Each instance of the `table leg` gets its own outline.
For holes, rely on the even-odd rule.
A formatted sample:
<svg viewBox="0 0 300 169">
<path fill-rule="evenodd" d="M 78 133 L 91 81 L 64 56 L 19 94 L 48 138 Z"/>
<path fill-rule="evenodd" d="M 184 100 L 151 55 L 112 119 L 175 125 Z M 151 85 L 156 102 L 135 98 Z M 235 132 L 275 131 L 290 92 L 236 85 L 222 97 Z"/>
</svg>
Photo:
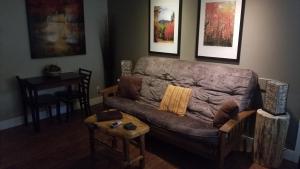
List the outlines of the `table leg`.
<svg viewBox="0 0 300 169">
<path fill-rule="evenodd" d="M 73 113 L 74 113 L 74 104 L 71 100 L 70 105 L 70 112 Z"/>
<path fill-rule="evenodd" d="M 28 126 L 28 116 L 27 118 L 28 114 L 27 116 L 27 109 L 26 102 L 24 99 L 22 102 L 23 105 L 23 109 L 24 121 L 25 126 Z"/>
<path fill-rule="evenodd" d="M 145 135 L 141 135 L 139 138 L 140 152 L 141 157 L 142 155 L 142 159 L 140 161 L 140 167 L 141 169 L 145 168 Z"/>
<path fill-rule="evenodd" d="M 91 126 L 88 127 L 89 133 L 90 148 L 90 154 L 92 159 L 96 158 L 95 157 L 95 131 L 94 131 L 95 129 Z"/>
<path fill-rule="evenodd" d="M 38 133 L 40 130 L 40 126 L 39 122 L 40 118 L 39 116 L 39 112 L 38 99 L 37 101 L 38 97 L 38 93 L 36 89 L 34 91 L 34 101 L 33 105 L 34 109 L 35 119 L 36 123 L 35 121 L 35 129 Z"/>
<path fill-rule="evenodd" d="M 127 139 L 123 139 L 123 146 L 124 160 L 124 168 L 128 168 L 128 167 L 130 163 L 129 148 L 129 140 Z"/>
<path fill-rule="evenodd" d="M 57 101 L 56 106 L 56 113 L 58 121 L 61 122 L 61 116 L 60 107 L 60 103 L 61 102 Z"/>
<path fill-rule="evenodd" d="M 67 122 L 69 119 L 70 113 L 73 113 L 74 109 L 73 106 L 73 100 L 68 100 L 66 103 L 67 108 L 66 117 Z M 73 85 L 68 85 L 67 89 L 69 94 L 72 94 L 72 89 L 73 91 L 72 86 Z"/>
<path fill-rule="evenodd" d="M 36 118 L 35 120 L 35 110 L 34 105 L 33 101 L 34 103 L 33 95 L 33 91 L 30 89 L 28 89 L 29 97 L 29 105 L 31 112 L 32 118 L 32 122 L 35 129 Z"/>
<path fill-rule="evenodd" d="M 117 138 L 113 136 L 112 139 L 112 149 L 116 149 L 117 147 Z"/>
</svg>

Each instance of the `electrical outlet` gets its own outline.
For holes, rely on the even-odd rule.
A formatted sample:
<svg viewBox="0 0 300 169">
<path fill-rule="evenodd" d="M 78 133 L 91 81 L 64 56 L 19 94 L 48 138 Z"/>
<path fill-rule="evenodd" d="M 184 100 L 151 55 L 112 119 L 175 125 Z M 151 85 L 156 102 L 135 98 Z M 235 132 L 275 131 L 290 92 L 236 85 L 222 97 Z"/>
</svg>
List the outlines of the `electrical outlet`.
<svg viewBox="0 0 300 169">
<path fill-rule="evenodd" d="M 100 86 L 98 84 L 96 87 L 96 91 L 98 96 L 100 95 Z"/>
</svg>

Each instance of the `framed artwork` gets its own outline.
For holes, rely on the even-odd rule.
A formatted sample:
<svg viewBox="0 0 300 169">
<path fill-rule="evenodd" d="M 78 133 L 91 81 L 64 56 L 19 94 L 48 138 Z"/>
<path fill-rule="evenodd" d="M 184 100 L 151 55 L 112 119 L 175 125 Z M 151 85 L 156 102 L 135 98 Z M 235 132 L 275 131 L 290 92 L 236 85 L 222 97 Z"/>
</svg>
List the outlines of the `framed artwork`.
<svg viewBox="0 0 300 169">
<path fill-rule="evenodd" d="M 149 0 L 149 27 L 150 25 L 149 32 L 149 53 L 161 53 L 175 55 L 179 55 L 180 51 L 180 38 L 181 16 L 181 8 L 182 0 Z"/>
<path fill-rule="evenodd" d="M 244 10 L 244 0 L 199 0 L 198 21 L 196 57 L 217 58 L 226 60 L 239 61 L 240 48 L 243 16 Z"/>
<path fill-rule="evenodd" d="M 57 57 L 62 56 L 81 55 L 86 53 L 85 38 L 84 19 L 83 0 L 26 0 L 29 34 L 31 53 L 31 57 L 34 58 Z"/>
</svg>

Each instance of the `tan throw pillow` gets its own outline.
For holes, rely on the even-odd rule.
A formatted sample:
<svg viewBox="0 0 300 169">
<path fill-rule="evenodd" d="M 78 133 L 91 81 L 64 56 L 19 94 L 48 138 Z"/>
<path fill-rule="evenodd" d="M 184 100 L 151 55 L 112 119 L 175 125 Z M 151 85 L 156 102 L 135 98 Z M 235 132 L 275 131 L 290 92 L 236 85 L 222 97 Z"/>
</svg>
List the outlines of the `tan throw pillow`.
<svg viewBox="0 0 300 169">
<path fill-rule="evenodd" d="M 160 104 L 160 108 L 159 109 L 163 111 L 168 111 L 176 114 L 180 116 L 184 116 L 186 113 L 187 106 L 192 93 L 192 90 L 188 88 L 180 87 L 178 86 L 168 85 L 162 100 Z"/>
<path fill-rule="evenodd" d="M 214 126 L 219 128 L 224 124 L 230 119 L 237 115 L 238 113 L 239 108 L 237 104 L 234 100 L 226 100 L 221 106 L 219 110 L 217 111 L 213 121 Z"/>
<path fill-rule="evenodd" d="M 142 78 L 140 78 L 132 76 L 123 76 L 120 78 L 119 87 L 119 93 L 121 97 L 124 97 L 129 99 L 136 100 L 139 98 L 139 93 L 141 89 L 142 83 Z"/>
</svg>

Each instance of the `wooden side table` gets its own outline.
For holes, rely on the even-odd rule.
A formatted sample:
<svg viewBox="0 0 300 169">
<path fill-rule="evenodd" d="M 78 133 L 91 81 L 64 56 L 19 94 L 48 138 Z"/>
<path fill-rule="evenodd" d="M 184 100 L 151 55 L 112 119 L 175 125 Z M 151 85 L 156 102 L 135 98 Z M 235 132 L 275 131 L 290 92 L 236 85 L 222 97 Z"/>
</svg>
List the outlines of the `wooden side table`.
<svg viewBox="0 0 300 169">
<path fill-rule="evenodd" d="M 289 124 L 289 120 L 290 116 L 288 114 L 284 115 L 275 116 L 261 109 L 258 109 L 256 117 L 255 131 L 254 142 L 254 162 L 255 162 L 265 167 L 276 168 L 280 166 L 282 159 L 282 152 L 284 148 Z"/>
<path fill-rule="evenodd" d="M 90 138 L 90 148 L 92 157 L 94 157 L 95 151 L 95 141 L 107 146 L 108 148 L 109 146 L 112 151 L 115 151 L 114 148 L 116 145 L 116 138 L 118 138 L 122 139 L 123 143 L 123 148 L 124 162 L 123 164 L 125 168 L 131 165 L 135 162 L 139 161 L 140 163 L 140 168 L 144 168 L 145 166 L 145 134 L 149 132 L 150 129 L 149 126 L 138 119 L 128 114 L 122 112 L 123 118 L 121 119 L 122 123 L 119 127 L 115 128 L 110 128 L 110 125 L 116 120 L 108 121 L 97 122 L 96 115 L 93 115 L 84 120 L 87 125 L 89 130 Z M 130 143 L 134 142 L 134 138 L 138 140 L 137 144 L 139 147 L 140 151 L 140 155 L 133 159 L 130 159 L 129 152 L 129 147 Z M 111 147 L 106 144 L 95 138 L 95 132 L 96 130 L 103 133 L 113 137 L 112 143 Z M 134 130 L 127 130 L 123 128 L 123 125 L 130 122 L 137 126 L 138 127 Z"/>
</svg>

